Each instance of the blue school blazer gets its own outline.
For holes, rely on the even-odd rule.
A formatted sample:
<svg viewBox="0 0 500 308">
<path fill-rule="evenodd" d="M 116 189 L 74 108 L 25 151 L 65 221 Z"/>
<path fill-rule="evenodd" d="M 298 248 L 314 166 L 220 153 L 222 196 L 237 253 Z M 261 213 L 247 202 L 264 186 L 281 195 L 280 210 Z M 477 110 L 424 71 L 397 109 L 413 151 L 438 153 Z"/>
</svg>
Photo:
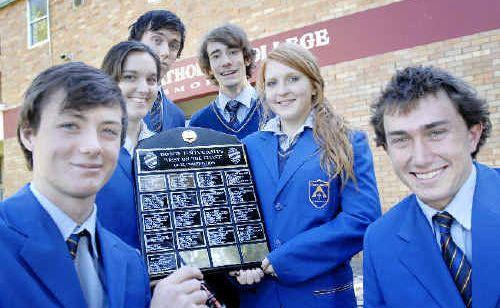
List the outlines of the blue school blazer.
<svg viewBox="0 0 500 308">
<path fill-rule="evenodd" d="M 359 252 L 362 247 L 364 233 L 368 225 L 380 216 L 381 209 L 374 172 L 371 152 L 364 134 L 355 131 L 351 137 L 354 154 L 354 171 L 357 182 L 349 180 L 342 189 L 340 178 L 330 179 L 320 167 L 320 153 L 310 128 L 306 128 L 297 141 L 280 176 L 278 166 L 278 137 L 270 132 L 257 132 L 244 139 L 260 202 L 271 251 L 268 257 L 277 274 L 278 279 L 267 276 L 253 288 L 244 288 L 241 292 L 241 307 L 356 307 L 353 285 L 353 274 L 349 263 L 352 256 Z"/>
<path fill-rule="evenodd" d="M 185 115 L 183 111 L 164 94 L 163 88 L 160 88 L 158 95 L 158 99 L 162 99 L 162 127 L 161 131 L 165 131 L 172 128 L 181 127 L 185 127 Z M 155 131 L 154 130 L 151 124 L 151 113 L 148 113 L 143 119 L 147 126 L 151 131 Z"/>
<path fill-rule="evenodd" d="M 15 195 L 0 204 L 0 307 L 60 307 L 85 308 L 86 304 L 73 261 L 68 251 L 67 245 L 55 223 L 43 208 L 26 185 Z M 103 283 L 107 297 L 109 307 L 149 307 L 149 281 L 142 258 L 139 254 L 97 223 L 98 244 L 103 270 Z"/>
<path fill-rule="evenodd" d="M 115 170 L 112 176 L 108 182 L 97 194 L 96 199 L 96 203 L 98 207 L 97 215 L 99 220 L 105 228 L 113 233 L 126 243 L 134 248 L 140 249 L 141 247 L 139 238 L 137 213 L 136 206 L 132 159 L 126 149 L 123 146 L 120 150 L 118 162 Z"/>
<path fill-rule="evenodd" d="M 380 219 L 370 226 L 366 234 L 364 252 L 364 296 L 365 307 L 465 307 L 449 271 L 444 262 L 432 229 L 417 203 L 416 197 L 413 193 L 389 211 Z M 475 162 L 477 176 L 472 211 L 472 253 L 473 257 L 472 272 L 472 306 L 483 308 L 500 307 L 500 243 L 498 239 L 500 235 L 500 171 Z"/>
</svg>

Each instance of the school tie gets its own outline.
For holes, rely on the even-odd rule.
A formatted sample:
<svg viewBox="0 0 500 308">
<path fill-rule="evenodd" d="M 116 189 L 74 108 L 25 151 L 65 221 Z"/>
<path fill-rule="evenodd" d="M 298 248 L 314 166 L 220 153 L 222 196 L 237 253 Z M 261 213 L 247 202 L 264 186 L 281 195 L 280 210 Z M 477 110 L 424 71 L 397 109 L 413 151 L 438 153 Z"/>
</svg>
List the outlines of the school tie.
<svg viewBox="0 0 500 308">
<path fill-rule="evenodd" d="M 89 231 L 83 230 L 78 233 L 74 233 L 68 238 L 67 243 L 69 251 L 73 259 L 82 291 L 88 308 L 101 308 L 106 301 L 104 290 L 98 271 L 94 264 L 92 245 L 90 244 L 91 238 Z M 78 246 L 79 242 L 82 246 L 79 251 Z M 84 248 L 88 246 L 88 250 Z"/>
<path fill-rule="evenodd" d="M 232 128 L 236 128 L 236 125 L 240 123 L 239 122 L 237 118 L 237 112 L 240 105 L 240 104 L 241 103 L 236 100 L 232 100 L 227 103 L 225 108 L 227 112 L 228 112 L 230 117 L 229 122 L 229 124 Z"/>
<path fill-rule="evenodd" d="M 70 235 L 70 236 L 66 241 L 68 248 L 69 251 L 72 258 L 73 259 L 75 259 L 77 253 L 78 245 L 79 242 L 81 237 L 86 237 L 90 238 L 90 233 L 85 229 L 78 233 L 74 233 Z"/>
<path fill-rule="evenodd" d="M 448 212 L 441 212 L 434 215 L 433 220 L 437 223 L 441 237 L 441 245 L 443 257 L 446 264 L 449 269 L 451 274 L 464 302 L 467 308 L 472 306 L 472 270 L 470 265 L 467 260 L 465 255 L 462 251 L 456 244 L 451 237 L 450 231 L 452 223 L 454 219 Z"/>
<path fill-rule="evenodd" d="M 163 123 L 162 104 L 163 99 L 162 98 L 161 92 L 158 92 L 158 96 L 156 100 L 154 102 L 149 113 L 150 119 L 150 130 L 156 133 L 157 133 L 161 132 Z"/>
</svg>

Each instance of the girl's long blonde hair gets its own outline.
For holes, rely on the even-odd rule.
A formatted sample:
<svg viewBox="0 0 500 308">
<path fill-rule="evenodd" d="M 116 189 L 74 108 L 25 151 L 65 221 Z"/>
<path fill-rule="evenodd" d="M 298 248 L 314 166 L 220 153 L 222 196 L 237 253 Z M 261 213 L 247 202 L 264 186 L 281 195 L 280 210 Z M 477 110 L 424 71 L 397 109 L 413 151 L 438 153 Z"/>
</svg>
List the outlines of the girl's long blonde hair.
<svg viewBox="0 0 500 308">
<path fill-rule="evenodd" d="M 340 175 L 343 186 L 349 178 L 356 182 L 353 168 L 354 160 L 352 145 L 349 139 L 350 130 L 345 121 L 342 117 L 334 112 L 324 96 L 324 80 L 321 75 L 319 67 L 315 58 L 309 51 L 299 45 L 288 43 L 282 43 L 270 53 L 262 63 L 257 75 L 257 88 L 264 102 L 264 122 L 269 119 L 269 108 L 265 103 L 265 72 L 268 61 L 275 61 L 299 71 L 308 77 L 312 86 L 314 95 L 311 98 L 311 106 L 315 113 L 315 120 L 313 130 L 315 140 L 322 149 L 320 164 L 321 168 L 332 178 Z"/>
</svg>

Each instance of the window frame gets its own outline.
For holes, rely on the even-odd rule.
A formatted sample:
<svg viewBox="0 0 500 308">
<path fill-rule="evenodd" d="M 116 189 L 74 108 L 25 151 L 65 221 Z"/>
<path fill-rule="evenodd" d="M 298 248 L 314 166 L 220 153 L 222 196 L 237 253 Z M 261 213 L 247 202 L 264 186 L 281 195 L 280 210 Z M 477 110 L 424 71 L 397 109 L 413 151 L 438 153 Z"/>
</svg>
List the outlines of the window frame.
<svg viewBox="0 0 500 308">
<path fill-rule="evenodd" d="M 46 5 L 46 15 L 31 20 L 31 11 L 30 6 L 31 0 L 27 0 L 26 3 L 27 7 L 26 11 L 27 15 L 26 19 L 27 21 L 27 45 L 29 49 L 34 48 L 41 45 L 46 43 L 49 42 L 50 38 L 50 17 L 49 4 L 49 0 L 44 0 Z M 47 26 L 47 37 L 43 40 L 39 41 L 35 43 L 32 43 L 33 40 L 32 25 L 37 23 L 38 22 L 43 21 L 41 20 L 46 20 Z"/>
<path fill-rule="evenodd" d="M 72 0 L 72 7 L 73 9 L 77 9 L 84 5 L 85 5 L 85 2 L 87 1 L 83 0 L 79 0 L 81 1 L 79 5 L 77 5 L 75 4 L 76 0 Z"/>
</svg>

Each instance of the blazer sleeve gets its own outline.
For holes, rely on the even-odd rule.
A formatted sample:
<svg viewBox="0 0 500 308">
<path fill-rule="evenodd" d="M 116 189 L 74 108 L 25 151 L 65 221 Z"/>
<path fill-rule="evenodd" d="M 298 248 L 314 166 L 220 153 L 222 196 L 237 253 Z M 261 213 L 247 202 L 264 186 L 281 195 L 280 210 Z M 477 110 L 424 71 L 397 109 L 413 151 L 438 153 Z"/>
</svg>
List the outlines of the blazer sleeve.
<svg viewBox="0 0 500 308">
<path fill-rule="evenodd" d="M 332 270 L 349 261 L 351 257 L 362 249 L 364 233 L 369 224 L 378 218 L 382 214 L 374 172 L 372 155 L 368 144 L 365 135 L 361 133 L 355 133 L 352 140 L 354 155 L 354 173 L 357 181 L 348 180 L 342 191 L 340 199 L 341 205 L 341 210 L 335 218 L 321 225 L 308 230 L 299 234 L 271 252 L 268 257 L 275 270 L 280 281 L 285 284 L 291 284 L 303 282 Z"/>
<path fill-rule="evenodd" d="M 371 252 L 372 243 L 370 243 L 371 240 L 370 229 L 369 227 L 365 235 L 363 253 L 363 287 L 364 307 L 368 308 L 372 307 L 376 308 L 381 307 L 385 307 L 385 303 L 382 296 L 382 293 L 379 287 L 379 283 L 376 274 L 372 259 Z"/>
<path fill-rule="evenodd" d="M 149 275 L 148 275 L 146 266 L 143 259 L 141 255 L 139 253 L 139 261 L 141 265 L 143 278 L 144 284 L 144 299 L 145 297 L 144 307 L 148 308 L 150 307 L 151 297 L 152 297 L 150 285 Z"/>
</svg>

